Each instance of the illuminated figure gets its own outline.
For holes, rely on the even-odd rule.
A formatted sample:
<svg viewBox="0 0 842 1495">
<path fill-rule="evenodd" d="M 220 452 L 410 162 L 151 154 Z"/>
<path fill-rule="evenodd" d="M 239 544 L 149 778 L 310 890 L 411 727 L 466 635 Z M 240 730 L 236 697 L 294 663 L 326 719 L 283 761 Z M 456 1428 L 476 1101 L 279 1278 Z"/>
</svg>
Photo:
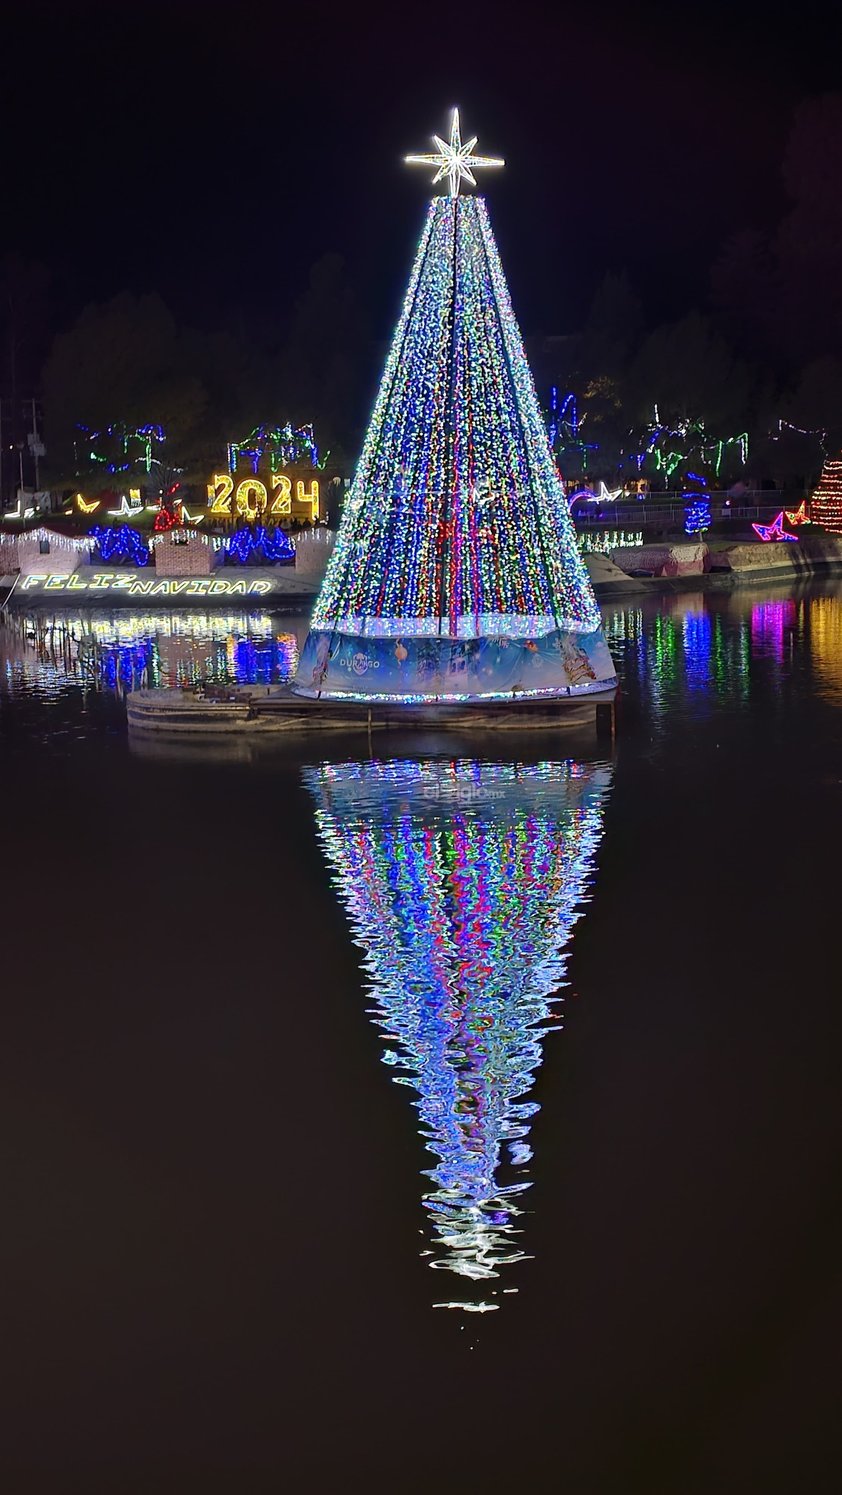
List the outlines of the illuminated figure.
<svg viewBox="0 0 842 1495">
<path fill-rule="evenodd" d="M 394 1069 L 396 1081 L 415 1090 L 423 1139 L 435 1160 L 424 1202 L 430 1221 L 430 1266 L 460 1278 L 459 1300 L 436 1304 L 481 1311 L 498 1306 L 492 1283 L 503 1266 L 523 1259 L 520 1197 L 529 1186 L 529 1123 L 538 1106 L 529 1097 L 547 1029 L 558 1024 L 558 992 L 564 981 L 567 945 L 592 877 L 611 771 L 607 766 L 568 761 L 533 765 L 434 760 L 354 763 L 303 770 L 315 802 L 319 835 L 363 959 L 374 1018 L 385 1040 L 384 1062 Z"/>
<path fill-rule="evenodd" d="M 296 689 L 312 695 L 313 661 L 325 636 L 330 639 L 330 664 L 319 693 L 324 697 L 405 702 L 549 696 L 612 690 L 617 679 L 546 431 L 484 200 L 461 194 L 462 185 L 475 185 L 474 169 L 502 166 L 502 160 L 475 155 L 476 138 L 463 142 L 456 110 L 448 141 L 435 137 L 435 152 L 406 159 L 429 166 L 450 189 L 431 202 L 360 459 L 304 647 Z M 559 642 L 569 636 L 587 654 L 592 672 L 574 682 L 565 675 Z M 378 665 L 355 680 L 348 665 L 361 650 Z M 470 656 L 452 651 L 469 643 L 476 647 Z"/>
</svg>

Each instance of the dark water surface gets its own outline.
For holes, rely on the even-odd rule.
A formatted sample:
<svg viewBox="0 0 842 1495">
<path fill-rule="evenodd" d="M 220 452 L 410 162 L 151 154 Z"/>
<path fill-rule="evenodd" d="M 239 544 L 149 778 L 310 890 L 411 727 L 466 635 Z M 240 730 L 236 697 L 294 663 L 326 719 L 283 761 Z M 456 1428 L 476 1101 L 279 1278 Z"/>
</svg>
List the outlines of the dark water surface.
<svg viewBox="0 0 842 1495">
<path fill-rule="evenodd" d="M 14 1492 L 328 1491 L 811 1492 L 836 1490 L 842 1228 L 840 811 L 842 807 L 842 591 L 683 595 L 605 612 L 623 684 L 621 734 L 613 751 L 578 737 L 374 740 L 324 737 L 286 747 L 129 741 L 121 696 L 138 683 L 286 679 L 305 624 L 268 615 L 52 616 L 0 621 L 2 1144 L 0 1488 Z"/>
</svg>

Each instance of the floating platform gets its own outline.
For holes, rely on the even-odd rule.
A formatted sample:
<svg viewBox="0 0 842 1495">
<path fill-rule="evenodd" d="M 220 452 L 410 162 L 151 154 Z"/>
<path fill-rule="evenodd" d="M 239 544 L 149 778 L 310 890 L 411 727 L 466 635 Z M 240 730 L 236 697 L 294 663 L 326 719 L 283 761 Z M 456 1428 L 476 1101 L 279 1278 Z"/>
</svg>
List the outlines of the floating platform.
<svg viewBox="0 0 842 1495">
<path fill-rule="evenodd" d="M 332 731 L 354 732 L 425 730 L 556 730 L 561 727 L 593 726 L 612 734 L 616 687 L 569 695 L 526 697 L 492 701 L 428 702 L 416 704 L 340 701 L 302 697 L 285 686 L 197 689 L 157 689 L 134 691 L 127 698 L 127 719 L 132 732 L 206 736 L 287 734 Z"/>
</svg>

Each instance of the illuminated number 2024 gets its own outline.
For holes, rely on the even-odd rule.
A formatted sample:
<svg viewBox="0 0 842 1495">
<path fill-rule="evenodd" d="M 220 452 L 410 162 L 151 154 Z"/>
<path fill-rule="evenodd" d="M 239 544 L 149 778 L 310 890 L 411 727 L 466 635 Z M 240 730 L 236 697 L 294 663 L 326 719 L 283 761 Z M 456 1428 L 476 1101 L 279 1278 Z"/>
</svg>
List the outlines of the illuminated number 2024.
<svg viewBox="0 0 842 1495">
<path fill-rule="evenodd" d="M 229 474 L 215 474 L 208 488 L 209 512 L 212 514 L 231 515 L 231 495 L 234 487 L 233 480 Z"/>
<path fill-rule="evenodd" d="M 232 516 L 232 496 L 238 514 L 250 519 L 255 518 L 269 510 L 270 514 L 289 516 L 292 511 L 292 483 L 284 473 L 272 475 L 271 484 L 274 495 L 270 506 L 266 485 L 259 479 L 252 477 L 242 479 L 236 486 L 230 474 L 215 474 L 208 488 L 208 513 L 215 515 Z M 309 492 L 305 491 L 305 484 L 299 480 L 296 485 L 296 503 L 310 505 L 312 520 L 318 519 L 319 483 L 313 479 Z"/>
</svg>

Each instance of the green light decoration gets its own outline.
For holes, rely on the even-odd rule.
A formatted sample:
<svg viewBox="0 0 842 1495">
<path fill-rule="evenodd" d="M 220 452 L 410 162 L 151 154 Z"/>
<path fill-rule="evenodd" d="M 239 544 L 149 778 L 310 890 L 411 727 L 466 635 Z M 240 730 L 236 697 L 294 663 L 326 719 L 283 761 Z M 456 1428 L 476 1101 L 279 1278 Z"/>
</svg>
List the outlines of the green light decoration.
<svg viewBox="0 0 842 1495">
<path fill-rule="evenodd" d="M 674 428 L 661 422 L 657 405 L 655 405 L 653 421 L 647 429 L 648 442 L 634 459 L 639 471 L 647 459 L 651 459 L 656 471 L 664 475 L 666 487 L 681 465 L 693 459 L 700 460 L 710 468 L 715 478 L 719 478 L 725 454 L 733 447 L 739 447 L 740 463 L 744 466 L 748 458 L 749 446 L 748 433 L 744 431 L 730 437 L 705 439 L 705 422 L 701 419 L 679 421 Z M 659 444 L 669 437 L 682 439 L 686 445 L 669 447 Z M 693 437 L 702 438 L 687 446 L 687 441 Z"/>
<path fill-rule="evenodd" d="M 432 199 L 371 419 L 302 657 L 296 688 L 310 695 L 403 702 L 574 693 L 614 686 L 615 671 L 602 637 L 599 613 L 550 446 L 485 203 L 455 191 L 477 166 L 497 159 L 474 156 L 475 137 L 462 146 L 456 120 L 434 159 L 422 159 L 450 181 L 450 194 Z"/>
<path fill-rule="evenodd" d="M 297 428 L 286 422 L 284 426 L 260 425 L 241 441 L 228 443 L 228 463 L 231 474 L 237 473 L 241 463 L 245 462 L 256 475 L 262 464 L 274 473 L 285 467 L 306 464 L 320 470 L 324 468 L 330 455 L 329 451 L 321 455 L 315 440 L 313 425 L 309 423 Z"/>
<path fill-rule="evenodd" d="M 166 440 L 164 428 L 156 424 L 149 424 L 138 428 L 132 427 L 123 422 L 116 422 L 99 431 L 80 423 L 77 428 L 83 436 L 74 443 L 76 455 L 77 466 L 85 465 L 80 460 L 80 449 L 87 447 L 87 457 L 91 462 L 105 467 L 108 472 L 113 474 L 129 472 L 141 465 L 149 474 L 156 459 L 152 452 L 163 446 Z M 104 443 L 110 443 L 108 449 L 103 451 Z"/>
</svg>

